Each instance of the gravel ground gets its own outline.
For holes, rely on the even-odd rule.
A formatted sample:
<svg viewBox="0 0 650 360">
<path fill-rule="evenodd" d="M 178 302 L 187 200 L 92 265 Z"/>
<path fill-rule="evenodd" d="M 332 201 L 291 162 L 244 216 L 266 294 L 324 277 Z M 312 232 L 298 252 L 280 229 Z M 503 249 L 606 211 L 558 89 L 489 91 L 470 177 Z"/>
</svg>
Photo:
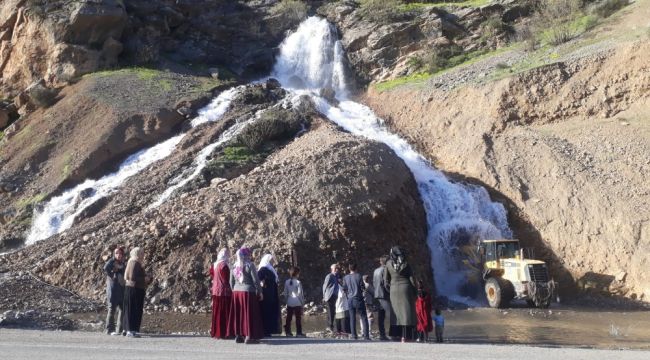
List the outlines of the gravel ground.
<svg viewBox="0 0 650 360">
<path fill-rule="evenodd" d="M 23 359 L 42 358 L 44 353 L 48 359 L 112 359 L 126 355 L 132 359 L 218 359 L 228 357 L 242 359 L 265 359 L 294 358 L 300 354 L 301 360 L 330 358 L 373 359 L 421 359 L 434 357 L 448 359 L 474 359 L 478 357 L 489 359 L 510 359 L 545 360 L 553 358 L 561 359 L 649 359 L 650 352 L 638 351 L 618 351 L 560 348 L 540 348 L 520 346 L 470 345 L 448 344 L 409 344 L 335 340 L 295 339 L 277 338 L 265 341 L 259 345 L 244 345 L 236 344 L 232 341 L 216 341 L 206 337 L 182 336 L 144 336 L 139 339 L 112 337 L 96 333 L 82 332 L 61 332 L 10 330 L 0 329 L 0 353 L 4 359 Z"/>
</svg>

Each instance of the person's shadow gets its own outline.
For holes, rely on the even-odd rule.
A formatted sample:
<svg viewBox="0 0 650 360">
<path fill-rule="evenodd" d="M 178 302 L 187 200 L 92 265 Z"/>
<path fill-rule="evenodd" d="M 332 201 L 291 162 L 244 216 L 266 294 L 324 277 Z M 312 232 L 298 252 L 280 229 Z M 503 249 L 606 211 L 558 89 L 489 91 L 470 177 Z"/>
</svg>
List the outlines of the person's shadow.
<svg viewBox="0 0 650 360">
<path fill-rule="evenodd" d="M 350 343 L 356 343 L 371 342 L 369 341 L 346 339 L 319 338 L 307 337 L 302 337 L 298 338 L 294 337 L 268 337 L 261 340 L 261 344 L 274 345 L 310 345 L 317 344 Z"/>
</svg>

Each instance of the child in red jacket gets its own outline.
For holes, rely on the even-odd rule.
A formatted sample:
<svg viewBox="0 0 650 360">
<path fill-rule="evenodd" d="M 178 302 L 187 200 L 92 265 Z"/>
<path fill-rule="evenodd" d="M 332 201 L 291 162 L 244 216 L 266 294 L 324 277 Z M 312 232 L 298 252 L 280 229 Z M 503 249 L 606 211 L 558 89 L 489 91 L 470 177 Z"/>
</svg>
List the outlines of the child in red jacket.
<svg viewBox="0 0 650 360">
<path fill-rule="evenodd" d="M 432 307 L 432 303 L 430 295 L 424 290 L 424 286 L 422 281 L 418 281 L 418 297 L 416 301 L 417 329 L 417 342 L 428 342 L 428 333 L 432 331 L 433 327 L 431 315 Z"/>
</svg>

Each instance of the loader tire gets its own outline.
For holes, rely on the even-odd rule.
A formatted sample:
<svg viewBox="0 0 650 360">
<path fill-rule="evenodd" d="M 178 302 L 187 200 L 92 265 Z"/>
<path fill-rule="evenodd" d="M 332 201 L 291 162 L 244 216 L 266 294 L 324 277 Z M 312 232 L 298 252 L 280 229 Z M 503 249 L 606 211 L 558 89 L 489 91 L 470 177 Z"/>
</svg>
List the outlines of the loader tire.
<svg viewBox="0 0 650 360">
<path fill-rule="evenodd" d="M 504 279 L 500 278 L 493 277 L 486 280 L 485 290 L 486 296 L 490 307 L 495 308 L 503 308 L 508 306 L 510 302 L 514 297 L 514 288 L 512 284 L 508 281 Z"/>
</svg>

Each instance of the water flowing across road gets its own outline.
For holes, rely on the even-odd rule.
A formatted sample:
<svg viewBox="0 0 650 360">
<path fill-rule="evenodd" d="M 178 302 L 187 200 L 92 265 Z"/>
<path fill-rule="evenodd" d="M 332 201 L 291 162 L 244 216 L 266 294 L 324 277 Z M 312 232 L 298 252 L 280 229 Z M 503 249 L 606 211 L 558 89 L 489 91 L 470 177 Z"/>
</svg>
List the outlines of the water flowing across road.
<svg viewBox="0 0 650 360">
<path fill-rule="evenodd" d="M 427 214 L 428 232 L 427 242 L 431 252 L 431 259 L 438 293 L 463 301 L 462 289 L 467 283 L 466 268 L 464 261 L 463 248 L 474 246 L 479 239 L 512 237 L 507 221 L 507 213 L 500 203 L 492 202 L 486 190 L 479 186 L 452 182 L 441 172 L 434 168 L 403 139 L 391 132 L 369 108 L 347 98 L 348 92 L 344 73 L 345 65 L 341 45 L 337 37 L 335 28 L 324 19 L 312 17 L 303 22 L 294 33 L 287 37 L 282 44 L 272 75 L 297 96 L 308 94 L 314 101 L 319 111 L 332 121 L 353 134 L 386 144 L 402 159 L 414 175 Z M 336 90 L 338 105 L 332 105 L 318 95 L 320 88 L 328 87 Z"/>
<path fill-rule="evenodd" d="M 154 146 L 140 151 L 130 156 L 122 162 L 117 171 L 96 180 L 89 179 L 78 185 L 49 200 L 40 210 L 35 211 L 32 225 L 26 240 L 26 246 L 64 231 L 72 226 L 77 216 L 94 203 L 118 190 L 125 180 L 137 174 L 155 162 L 165 158 L 173 152 L 185 135 L 184 133 L 173 137 Z M 229 107 L 232 100 L 242 88 L 237 87 L 223 92 L 208 105 L 199 111 L 198 116 L 191 121 L 191 126 L 195 127 L 207 122 L 211 122 L 219 120 Z"/>
</svg>

